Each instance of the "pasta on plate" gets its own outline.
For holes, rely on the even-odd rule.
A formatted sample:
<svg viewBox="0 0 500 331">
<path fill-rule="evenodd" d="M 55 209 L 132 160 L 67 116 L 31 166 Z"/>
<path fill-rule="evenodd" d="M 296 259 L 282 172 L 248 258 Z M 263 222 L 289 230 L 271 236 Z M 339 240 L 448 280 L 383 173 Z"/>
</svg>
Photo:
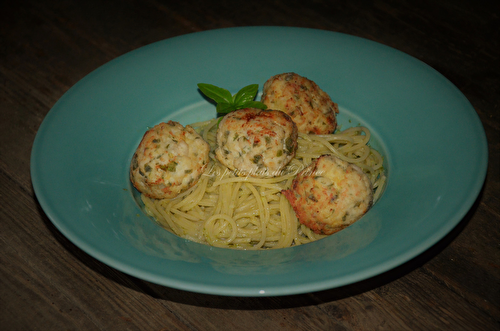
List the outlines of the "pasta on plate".
<svg viewBox="0 0 500 331">
<path fill-rule="evenodd" d="M 326 154 L 331 155 L 360 167 L 370 180 L 373 190 L 373 201 L 376 202 L 382 193 L 386 179 L 383 166 L 383 159 L 379 152 L 369 146 L 370 132 L 366 127 L 354 127 L 331 134 L 308 134 L 299 132 L 297 140 L 298 144 L 294 158 L 282 169 L 278 176 L 269 178 L 258 178 L 239 173 L 224 166 L 215 158 L 217 127 L 220 119 L 213 119 L 208 121 L 190 124 L 210 146 L 210 161 L 196 184 L 173 199 L 154 199 L 142 194 L 141 198 L 144 204 L 146 212 L 162 226 L 179 236 L 193 241 L 219 247 L 251 250 L 289 247 L 308 243 L 322 238 L 327 235 L 315 232 L 299 222 L 292 207 L 282 192 L 289 188 L 299 172 L 305 169 L 316 159 Z"/>
</svg>

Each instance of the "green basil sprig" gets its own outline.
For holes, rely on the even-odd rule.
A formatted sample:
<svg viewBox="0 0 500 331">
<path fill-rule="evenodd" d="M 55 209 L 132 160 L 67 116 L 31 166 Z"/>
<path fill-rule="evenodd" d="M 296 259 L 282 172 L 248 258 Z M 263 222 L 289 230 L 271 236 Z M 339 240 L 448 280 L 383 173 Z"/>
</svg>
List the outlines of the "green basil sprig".
<svg viewBox="0 0 500 331">
<path fill-rule="evenodd" d="M 204 95 L 216 102 L 216 113 L 225 114 L 235 110 L 246 108 L 268 109 L 266 105 L 258 101 L 253 101 L 258 91 L 258 84 L 252 84 L 242 88 L 233 96 L 228 90 L 210 84 L 200 83 L 196 85 Z"/>
</svg>

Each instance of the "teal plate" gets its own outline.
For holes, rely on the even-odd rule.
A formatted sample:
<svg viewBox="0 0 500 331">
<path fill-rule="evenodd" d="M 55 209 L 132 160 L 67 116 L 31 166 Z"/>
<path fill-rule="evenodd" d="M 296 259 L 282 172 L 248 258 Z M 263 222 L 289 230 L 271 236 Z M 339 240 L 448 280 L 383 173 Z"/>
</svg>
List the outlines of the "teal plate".
<svg viewBox="0 0 500 331">
<path fill-rule="evenodd" d="M 154 43 L 121 56 L 97 69 L 72 87 L 52 108 L 39 128 L 31 153 L 31 178 L 36 195 L 45 213 L 61 233 L 88 254 L 114 268 L 138 278 L 169 287 L 203 293 L 234 296 L 268 296 L 298 294 L 338 287 L 369 278 L 391 269 L 415 257 L 440 240 L 461 221 L 476 199 L 484 181 L 487 165 L 487 145 L 484 130 L 473 107 L 454 85 L 429 66 L 401 52 L 374 42 L 338 33 L 311 29 L 280 27 L 247 27 L 215 30 L 190 34 Z M 361 220 L 344 230 L 314 243 L 290 248 L 264 251 L 238 251 L 209 247 L 179 238 L 160 227 L 144 214 L 128 178 L 129 162 L 146 129 L 162 121 L 173 120 L 186 124 L 215 117 L 215 108 L 198 93 L 196 83 L 204 82 L 228 88 L 234 93 L 242 87 L 255 82 L 261 86 L 270 76 L 285 72 L 294 72 L 312 79 L 340 105 L 339 123 L 344 128 L 360 124 L 367 126 L 373 133 L 372 143 L 385 157 L 388 182 L 383 196 Z"/>
</svg>

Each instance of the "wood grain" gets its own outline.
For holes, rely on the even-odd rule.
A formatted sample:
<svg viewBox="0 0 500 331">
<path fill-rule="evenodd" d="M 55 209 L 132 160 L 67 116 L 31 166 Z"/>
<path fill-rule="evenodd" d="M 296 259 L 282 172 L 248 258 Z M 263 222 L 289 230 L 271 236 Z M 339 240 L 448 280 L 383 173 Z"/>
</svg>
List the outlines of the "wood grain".
<svg viewBox="0 0 500 331">
<path fill-rule="evenodd" d="M 63 1 L 5 1 L 0 4 L 0 196 L 3 202 L 0 211 L 0 330 L 7 330 L 325 330 L 497 330 L 500 326 L 500 175 L 499 65 L 500 13 L 498 2 L 476 1 L 306 1 L 176 1 Z M 219 28 L 257 25 L 294 26 L 337 31 L 376 41 L 405 52 L 428 64 L 453 82 L 474 106 L 483 124 L 489 144 L 489 165 L 486 182 L 476 203 L 459 225 L 441 241 L 416 258 L 388 272 L 364 281 L 335 289 L 300 295 L 263 298 L 225 297 L 192 293 L 156 285 L 124 274 L 92 258 L 70 242 L 54 227 L 38 204 L 31 185 L 30 170 L 30 153 L 37 130 L 49 110 L 66 91 L 88 73 L 120 55 L 156 41 L 193 32 Z"/>
</svg>

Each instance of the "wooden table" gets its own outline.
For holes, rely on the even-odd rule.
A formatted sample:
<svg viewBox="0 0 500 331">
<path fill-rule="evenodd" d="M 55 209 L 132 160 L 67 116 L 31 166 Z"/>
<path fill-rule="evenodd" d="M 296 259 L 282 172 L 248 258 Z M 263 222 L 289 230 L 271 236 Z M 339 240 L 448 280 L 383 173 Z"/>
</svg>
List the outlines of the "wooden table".
<svg viewBox="0 0 500 331">
<path fill-rule="evenodd" d="M 492 330 L 500 328 L 500 132 L 499 103 L 500 87 L 499 6 L 480 1 L 451 0 L 445 1 L 286 1 L 278 0 L 234 2 L 134 0 L 34 1 L 2 1 L 0 8 L 0 194 L 2 200 L 0 216 L 0 330 L 357 330 Z M 160 286 L 128 276 L 92 258 L 67 240 L 51 223 L 37 202 L 30 180 L 30 152 L 38 127 L 55 102 L 76 82 L 101 65 L 127 52 L 159 40 L 197 31 L 227 27 L 273 25 L 307 27 L 341 32 L 373 40 L 410 54 L 435 68 L 456 85 L 472 103 L 484 126 L 489 143 L 489 168 L 484 188 L 471 210 L 458 226 L 440 242 L 413 260 L 379 276 L 344 287 L 302 295 L 262 298 L 226 297 L 192 293 Z"/>
</svg>

